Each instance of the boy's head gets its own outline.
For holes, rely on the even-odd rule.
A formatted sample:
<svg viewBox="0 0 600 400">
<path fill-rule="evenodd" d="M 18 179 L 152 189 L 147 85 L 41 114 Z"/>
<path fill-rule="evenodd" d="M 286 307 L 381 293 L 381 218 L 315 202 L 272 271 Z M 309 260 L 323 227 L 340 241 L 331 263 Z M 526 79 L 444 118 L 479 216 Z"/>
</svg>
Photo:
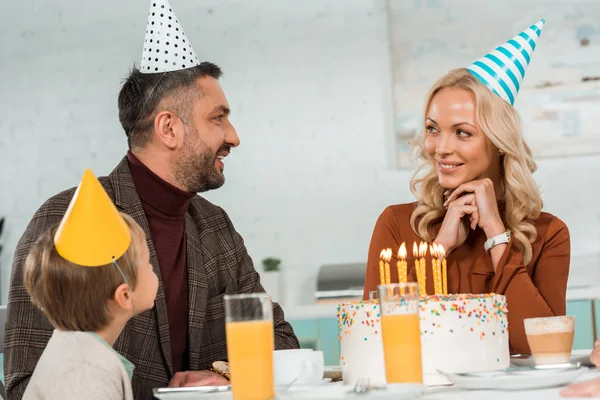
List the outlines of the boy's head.
<svg viewBox="0 0 600 400">
<path fill-rule="evenodd" d="M 55 327 L 62 330 L 83 331 L 96 331 L 104 328 L 119 314 L 131 316 L 134 305 L 136 312 L 143 312 L 153 306 L 158 286 L 158 279 L 153 270 L 149 260 L 149 253 L 144 232 L 138 224 L 129 216 L 121 213 L 131 232 L 131 244 L 125 253 L 116 261 L 126 278 L 130 287 L 126 285 L 120 272 L 113 263 L 96 267 L 84 267 L 66 260 L 57 253 L 54 240 L 58 226 L 52 227 L 39 238 L 32 248 L 26 259 L 24 267 L 24 283 L 35 305 L 39 307 Z"/>
</svg>

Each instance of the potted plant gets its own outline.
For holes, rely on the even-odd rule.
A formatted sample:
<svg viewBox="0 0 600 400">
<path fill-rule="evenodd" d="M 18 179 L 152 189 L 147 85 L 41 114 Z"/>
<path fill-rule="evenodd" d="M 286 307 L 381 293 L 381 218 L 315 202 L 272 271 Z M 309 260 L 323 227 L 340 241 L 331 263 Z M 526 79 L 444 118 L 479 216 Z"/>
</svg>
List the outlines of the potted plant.
<svg viewBox="0 0 600 400">
<path fill-rule="evenodd" d="M 271 296 L 272 301 L 282 302 L 280 295 L 281 291 L 281 272 L 280 270 L 281 260 L 273 257 L 269 257 L 262 260 L 263 269 L 263 273 L 261 273 L 261 283 L 266 292 Z"/>
</svg>

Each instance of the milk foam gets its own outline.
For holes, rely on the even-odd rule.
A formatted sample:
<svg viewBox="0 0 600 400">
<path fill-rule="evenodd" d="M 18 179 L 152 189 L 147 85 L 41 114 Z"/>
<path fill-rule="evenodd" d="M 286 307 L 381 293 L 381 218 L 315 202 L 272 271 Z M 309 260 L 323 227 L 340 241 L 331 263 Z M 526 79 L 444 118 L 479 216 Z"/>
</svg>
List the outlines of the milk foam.
<svg viewBox="0 0 600 400">
<path fill-rule="evenodd" d="M 574 321 L 572 316 L 560 316 L 558 317 L 536 318 L 525 319 L 524 322 L 526 334 L 531 335 L 535 335 L 553 333 L 568 333 L 574 331 Z"/>
</svg>

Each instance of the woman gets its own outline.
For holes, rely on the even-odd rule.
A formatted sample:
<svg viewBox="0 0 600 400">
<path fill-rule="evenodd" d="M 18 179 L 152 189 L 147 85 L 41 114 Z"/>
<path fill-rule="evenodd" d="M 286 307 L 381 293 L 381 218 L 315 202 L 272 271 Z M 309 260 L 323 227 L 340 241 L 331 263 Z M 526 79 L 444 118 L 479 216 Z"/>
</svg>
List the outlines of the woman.
<svg viewBox="0 0 600 400">
<path fill-rule="evenodd" d="M 370 243 L 364 297 L 379 284 L 379 256 L 382 249 L 389 248 L 396 250 L 403 241 L 412 249 L 413 242 L 427 241 L 442 245 L 447 252 L 448 293 L 496 293 L 505 295 L 507 299 L 511 353 L 530 353 L 522 320 L 526 318 L 564 315 L 566 311 L 566 290 L 570 258 L 570 241 L 567 226 L 555 216 L 541 211 L 542 203 L 539 189 L 532 176 L 536 168 L 531 152 L 520 132 L 519 116 L 512 104 L 514 96 L 499 95 L 498 83 L 491 83 L 477 70 L 478 61 L 468 69 L 452 70 L 435 84 L 426 102 L 423 134 L 413 143 L 423 162 L 411 181 L 411 190 L 417 199 L 415 203 L 390 206 L 379 217 Z M 539 34 L 543 25 L 542 21 L 525 31 L 528 35 Z M 428 268 L 427 293 L 434 294 L 432 272 Z M 392 282 L 398 282 L 397 273 L 392 270 Z M 414 268 L 408 280 L 416 281 Z M 409 266 L 414 263 L 409 253 Z"/>
</svg>

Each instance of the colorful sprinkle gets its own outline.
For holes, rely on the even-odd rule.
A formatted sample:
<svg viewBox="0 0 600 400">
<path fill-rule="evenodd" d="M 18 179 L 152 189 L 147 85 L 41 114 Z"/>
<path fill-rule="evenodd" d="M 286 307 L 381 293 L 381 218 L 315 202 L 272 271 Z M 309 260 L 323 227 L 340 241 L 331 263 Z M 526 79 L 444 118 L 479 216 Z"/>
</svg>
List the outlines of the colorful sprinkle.
<svg viewBox="0 0 600 400">
<path fill-rule="evenodd" d="M 441 318 L 448 313 L 457 314 L 459 319 L 466 319 L 461 328 L 454 326 L 452 330 L 448 329 L 452 334 L 457 329 L 466 329 L 471 332 L 476 332 L 482 341 L 486 334 L 481 330 L 492 322 L 499 323 L 502 335 L 507 334 L 508 329 L 506 316 L 507 312 L 505 296 L 493 294 L 459 294 L 426 296 L 420 299 L 421 322 L 430 322 L 432 327 L 441 328 L 445 320 Z M 338 305 L 337 310 L 338 325 L 340 333 L 340 341 L 344 335 L 350 334 L 352 327 L 360 320 L 359 326 L 368 327 L 375 334 L 379 334 L 380 318 L 379 303 L 376 299 L 367 301 L 361 301 Z M 496 332 L 488 331 L 488 335 L 496 336 Z M 436 332 L 430 330 L 425 332 L 432 335 Z M 364 337 L 365 341 L 369 337 Z"/>
</svg>

